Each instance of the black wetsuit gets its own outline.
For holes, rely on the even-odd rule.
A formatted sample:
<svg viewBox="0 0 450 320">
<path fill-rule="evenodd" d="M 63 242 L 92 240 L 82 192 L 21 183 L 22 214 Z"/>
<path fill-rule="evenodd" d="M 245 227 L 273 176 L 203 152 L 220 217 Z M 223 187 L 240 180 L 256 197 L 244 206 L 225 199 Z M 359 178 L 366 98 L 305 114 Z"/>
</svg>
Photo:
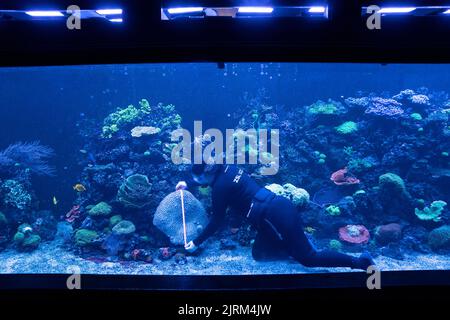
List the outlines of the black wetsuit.
<svg viewBox="0 0 450 320">
<path fill-rule="evenodd" d="M 224 219 L 228 208 L 249 218 L 258 231 L 252 251 L 253 257 L 257 260 L 271 259 L 283 256 L 291 256 L 303 265 L 311 267 L 357 267 L 357 259 L 351 256 L 332 251 L 317 251 L 310 242 L 304 233 L 302 220 L 296 207 L 286 198 L 277 196 L 266 189 L 262 188 L 247 174 L 243 170 L 231 165 L 223 165 L 218 171 L 211 185 L 212 189 L 212 209 L 213 213 L 209 224 L 194 241 L 194 245 L 200 245 L 219 228 Z"/>
</svg>

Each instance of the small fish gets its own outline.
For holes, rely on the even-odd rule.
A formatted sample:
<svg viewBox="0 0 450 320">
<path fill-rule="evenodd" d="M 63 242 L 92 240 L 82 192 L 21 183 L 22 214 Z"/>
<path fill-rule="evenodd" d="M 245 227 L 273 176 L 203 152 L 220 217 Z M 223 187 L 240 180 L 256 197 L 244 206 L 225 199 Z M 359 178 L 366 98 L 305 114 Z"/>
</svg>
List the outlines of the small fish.
<svg viewBox="0 0 450 320">
<path fill-rule="evenodd" d="M 87 154 L 87 150 L 83 149 L 80 149 L 79 152 L 83 154 Z"/>
<path fill-rule="evenodd" d="M 56 197 L 54 195 L 52 201 L 55 206 L 58 204 L 58 201 Z"/>
<path fill-rule="evenodd" d="M 305 232 L 312 234 L 316 231 L 313 227 L 307 226 L 309 227 L 306 227 L 304 228 Z"/>
<path fill-rule="evenodd" d="M 82 192 L 86 191 L 86 190 L 85 186 L 79 183 L 77 185 L 76 183 L 73 187 L 74 190 L 78 192 Z"/>
</svg>

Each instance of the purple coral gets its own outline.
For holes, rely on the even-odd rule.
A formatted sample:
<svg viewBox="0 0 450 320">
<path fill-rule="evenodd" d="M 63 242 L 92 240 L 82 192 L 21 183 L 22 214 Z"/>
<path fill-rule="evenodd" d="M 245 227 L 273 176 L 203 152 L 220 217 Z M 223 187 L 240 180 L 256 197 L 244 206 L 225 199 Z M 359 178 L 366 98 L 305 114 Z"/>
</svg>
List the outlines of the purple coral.
<svg viewBox="0 0 450 320">
<path fill-rule="evenodd" d="M 0 152 L 0 167 L 7 167 L 18 164 L 29 169 L 36 174 L 43 175 L 52 176 L 55 172 L 54 168 L 47 163 L 47 159 L 54 155 L 53 149 L 47 146 L 41 145 L 39 141 L 35 141 L 33 142 L 18 142 L 10 145 L 4 150 Z"/>
<path fill-rule="evenodd" d="M 373 114 L 378 116 L 387 117 L 396 117 L 402 115 L 405 111 L 401 108 L 402 104 L 397 101 L 393 99 L 387 99 L 379 97 L 375 97 L 371 99 L 371 104 L 365 111 L 366 114 Z"/>
</svg>

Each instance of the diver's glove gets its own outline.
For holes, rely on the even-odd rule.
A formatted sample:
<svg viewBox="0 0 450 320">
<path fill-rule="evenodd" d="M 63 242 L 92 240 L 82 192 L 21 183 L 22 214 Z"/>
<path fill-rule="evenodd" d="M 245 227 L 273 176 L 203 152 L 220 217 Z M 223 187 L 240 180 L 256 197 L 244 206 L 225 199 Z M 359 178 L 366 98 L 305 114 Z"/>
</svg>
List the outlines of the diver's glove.
<svg viewBox="0 0 450 320">
<path fill-rule="evenodd" d="M 176 191 L 184 189 L 188 188 L 187 187 L 187 183 L 184 181 L 179 181 L 176 186 Z"/>
<path fill-rule="evenodd" d="M 185 245 L 185 250 L 190 253 L 192 253 L 196 251 L 198 247 L 195 245 L 193 241 L 191 241 Z"/>
</svg>

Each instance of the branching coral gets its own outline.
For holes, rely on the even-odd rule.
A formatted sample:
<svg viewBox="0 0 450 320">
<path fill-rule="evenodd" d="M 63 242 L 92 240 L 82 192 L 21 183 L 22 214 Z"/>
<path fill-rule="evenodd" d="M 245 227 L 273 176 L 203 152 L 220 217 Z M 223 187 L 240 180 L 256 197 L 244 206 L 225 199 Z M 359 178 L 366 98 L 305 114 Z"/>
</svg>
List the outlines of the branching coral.
<svg viewBox="0 0 450 320">
<path fill-rule="evenodd" d="M 344 135 L 353 133 L 357 131 L 358 131 L 358 127 L 356 123 L 352 121 L 347 121 L 343 123 L 335 128 L 337 132 Z"/>
<path fill-rule="evenodd" d="M 38 175 L 46 176 L 53 176 L 55 172 L 54 168 L 47 163 L 48 158 L 52 157 L 54 153 L 53 149 L 47 146 L 41 145 L 39 141 L 32 142 L 18 142 L 10 145 L 4 150 L 0 152 L 0 169 L 4 168 L 6 169 L 11 166 L 18 166 L 27 169 Z"/>
<path fill-rule="evenodd" d="M 4 200 L 3 200 L 5 204 L 18 209 L 22 210 L 26 209 L 30 207 L 32 198 L 25 188 L 22 184 L 15 180 L 7 180 L 0 186 L 4 194 Z"/>
<path fill-rule="evenodd" d="M 429 221 L 431 220 L 437 222 L 441 220 L 441 215 L 444 209 L 444 207 L 448 204 L 444 201 L 440 200 L 436 201 L 433 201 L 430 206 L 431 207 L 425 207 L 425 208 L 421 210 L 422 209 L 415 208 L 415 214 L 420 220 Z"/>
<path fill-rule="evenodd" d="M 324 102 L 320 100 L 313 104 L 308 107 L 308 111 L 310 114 L 319 115 L 331 115 L 338 114 L 340 110 L 339 106 L 341 105 L 337 102 L 330 100 L 328 102 Z"/>
</svg>

